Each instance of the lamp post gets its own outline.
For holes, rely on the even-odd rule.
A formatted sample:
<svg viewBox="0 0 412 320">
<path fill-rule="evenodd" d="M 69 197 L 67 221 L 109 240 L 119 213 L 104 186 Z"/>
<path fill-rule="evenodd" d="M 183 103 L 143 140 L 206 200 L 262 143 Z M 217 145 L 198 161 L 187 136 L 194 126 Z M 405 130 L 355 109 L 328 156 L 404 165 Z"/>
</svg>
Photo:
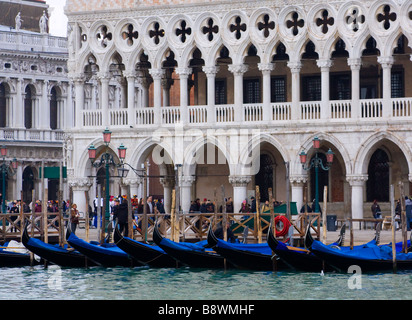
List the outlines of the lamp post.
<svg viewBox="0 0 412 320">
<path fill-rule="evenodd" d="M 16 158 L 12 158 L 14 159 L 9 163 L 7 163 L 5 159 L 7 155 L 7 147 L 3 145 L 0 149 L 0 154 L 3 159 L 3 161 L 0 168 L 1 168 L 2 180 L 2 213 L 6 213 L 6 206 L 5 202 L 6 194 L 6 182 L 5 184 L 6 177 L 6 173 L 13 175 L 15 174 L 15 170 L 17 169 L 17 162 Z"/>
<path fill-rule="evenodd" d="M 123 144 L 118 148 L 118 155 L 121 163 L 116 163 L 113 157 L 107 150 L 111 140 L 111 132 L 107 127 L 103 132 L 103 140 L 106 146 L 106 151 L 102 155 L 99 161 L 96 161 L 96 152 L 97 150 L 93 144 L 89 146 L 88 151 L 90 161 L 91 159 L 92 166 L 98 168 L 104 165 L 105 169 L 105 219 L 109 220 L 110 214 L 110 180 L 110 167 L 114 167 L 118 168 L 123 167 L 123 163 L 125 158 L 127 148 L 124 147 Z"/>
<path fill-rule="evenodd" d="M 326 153 L 326 165 L 324 165 L 322 159 L 318 155 L 318 151 L 320 147 L 320 141 L 316 136 L 313 140 L 313 147 L 315 150 L 315 157 L 313 158 L 308 166 L 306 166 L 307 158 L 307 154 L 302 150 L 300 154 L 300 160 L 303 169 L 307 171 L 311 169 L 311 168 L 315 168 L 315 206 L 314 213 L 320 213 L 319 202 L 319 192 L 318 188 L 319 180 L 319 168 L 325 171 L 329 170 L 333 162 L 334 154 L 330 148 Z"/>
</svg>

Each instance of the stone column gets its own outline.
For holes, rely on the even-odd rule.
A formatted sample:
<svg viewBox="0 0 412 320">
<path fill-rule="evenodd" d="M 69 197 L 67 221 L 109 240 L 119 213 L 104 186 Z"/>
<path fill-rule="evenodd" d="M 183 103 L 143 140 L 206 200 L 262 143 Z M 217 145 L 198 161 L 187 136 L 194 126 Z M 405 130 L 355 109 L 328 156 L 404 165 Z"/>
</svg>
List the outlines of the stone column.
<svg viewBox="0 0 412 320">
<path fill-rule="evenodd" d="M 37 108 L 37 106 L 35 102 L 36 107 L 34 111 L 35 113 L 35 117 L 36 121 L 34 121 L 33 126 L 33 127 L 38 126 L 39 129 L 46 130 L 50 130 L 50 121 L 51 117 L 50 110 L 50 103 L 51 97 L 48 91 L 48 87 L 49 81 L 45 80 L 44 79 L 42 86 L 42 91 L 40 96 L 39 97 L 41 102 L 42 108 Z"/>
<path fill-rule="evenodd" d="M 382 82 L 382 92 L 383 106 L 382 117 L 386 119 L 392 117 L 391 91 L 391 69 L 395 59 L 391 56 L 383 57 L 379 56 L 378 61 L 381 65 L 383 71 Z"/>
<path fill-rule="evenodd" d="M 228 70 L 233 73 L 234 77 L 234 93 L 235 115 L 235 122 L 241 123 L 243 120 L 243 75 L 248 69 L 248 65 L 241 64 L 233 65 L 233 64 L 228 66 Z"/>
<path fill-rule="evenodd" d="M 264 121 L 268 122 L 272 120 L 271 96 L 271 72 L 274 68 L 274 64 L 270 63 L 266 64 L 259 63 L 258 66 L 259 70 L 262 72 L 263 92 L 263 121 Z"/>
<path fill-rule="evenodd" d="M 19 78 L 17 79 L 16 80 L 16 100 L 15 98 L 16 104 L 16 111 L 14 119 L 14 128 L 19 129 L 23 129 L 24 127 L 24 104 L 22 91 L 23 81 L 23 80 Z"/>
<path fill-rule="evenodd" d="M 349 183 L 351 187 L 351 199 L 352 219 L 362 219 L 364 216 L 363 208 L 364 200 L 364 185 L 368 178 L 368 175 L 360 174 L 358 175 L 347 175 L 346 179 Z M 354 229 L 359 228 L 359 223 L 354 223 L 353 225 Z"/>
<path fill-rule="evenodd" d="M 233 199 L 234 213 L 238 213 L 241 207 L 242 201 L 247 199 L 247 186 L 248 184 L 251 180 L 251 176 L 229 176 L 229 183 L 231 183 L 233 187 Z"/>
<path fill-rule="evenodd" d="M 173 179 L 161 178 L 160 181 L 164 189 L 164 195 L 163 193 L 164 198 L 163 202 L 166 213 L 170 213 L 171 211 L 172 194 L 172 190 L 175 184 L 175 182 Z"/>
<path fill-rule="evenodd" d="M 176 68 L 176 72 L 179 76 L 180 80 L 180 115 L 181 123 L 184 127 L 188 122 L 188 103 L 189 99 L 188 92 L 189 94 L 188 87 L 188 81 L 189 77 L 192 73 L 192 69 L 190 68 L 180 67 L 182 68 Z"/>
<path fill-rule="evenodd" d="M 291 175 L 289 179 L 290 179 L 291 187 L 291 201 L 296 203 L 297 209 L 299 213 L 301 211 L 300 210 L 304 203 L 303 201 L 304 199 L 304 186 L 308 179 L 307 175 Z M 309 203 L 309 198 L 308 201 Z"/>
<path fill-rule="evenodd" d="M 351 96 L 352 100 L 351 105 L 351 117 L 355 119 L 360 118 L 361 114 L 360 105 L 360 71 L 362 63 L 360 58 L 352 58 L 348 59 L 348 65 L 349 65 L 351 69 Z"/>
<path fill-rule="evenodd" d="M 81 75 L 77 75 L 73 80 L 75 85 L 75 126 L 80 129 L 83 125 L 82 116 L 82 112 L 84 109 L 84 80 L 82 76 Z"/>
<path fill-rule="evenodd" d="M 70 81 L 67 85 L 67 94 L 65 108 L 63 123 L 63 129 L 69 129 L 74 127 L 73 112 L 73 83 Z"/>
<path fill-rule="evenodd" d="M 321 71 L 321 95 L 322 99 L 321 108 L 321 119 L 329 119 L 331 118 L 331 114 L 329 106 L 330 94 L 330 87 L 329 74 L 330 68 L 333 64 L 333 61 L 329 59 L 319 59 L 321 60 L 317 60 L 317 64 Z"/>
<path fill-rule="evenodd" d="M 166 107 L 170 106 L 170 89 L 174 81 L 170 78 L 166 77 L 162 79 L 163 100 L 163 107 Z"/>
<path fill-rule="evenodd" d="M 85 178 L 75 178 L 69 180 L 69 185 L 72 189 L 73 193 L 73 198 L 72 203 L 78 204 L 77 205 L 77 209 L 78 207 L 79 212 L 86 212 L 88 208 L 88 203 L 87 205 L 86 199 L 85 192 L 89 190 L 92 184 L 89 179 Z"/>
<path fill-rule="evenodd" d="M 161 90 L 162 90 L 161 83 L 163 76 L 165 72 L 163 69 L 159 68 L 160 69 L 150 69 L 149 72 L 151 75 L 153 79 L 154 83 L 154 93 L 153 91 L 154 97 L 154 123 L 156 124 L 160 124 L 161 122 L 161 103 L 162 105 Z"/>
<path fill-rule="evenodd" d="M 185 213 L 189 212 L 191 203 L 191 189 L 193 182 L 197 179 L 193 176 L 182 176 L 179 178 L 180 192 L 180 199 L 181 199 L 180 203 L 183 213 Z"/>
<path fill-rule="evenodd" d="M 135 124 L 134 109 L 135 111 L 135 74 L 133 71 L 131 72 L 124 73 L 127 81 L 127 99 L 128 119 L 128 124 L 132 126 Z"/>
<path fill-rule="evenodd" d="M 203 66 L 203 70 L 206 75 L 207 79 L 207 122 L 212 125 L 216 123 L 215 98 L 215 85 L 216 75 L 219 71 L 219 67 L 217 66 L 211 66 L 209 67 Z"/>
<path fill-rule="evenodd" d="M 302 63 L 299 61 L 292 61 L 287 64 L 291 71 L 292 96 L 291 113 L 291 120 L 296 120 L 300 119 L 300 71 L 302 67 Z"/>
<path fill-rule="evenodd" d="M 109 104 L 109 83 L 110 77 L 108 73 L 101 73 L 99 74 L 99 78 L 101 85 L 101 104 L 102 120 L 102 124 L 105 128 L 106 127 L 110 126 Z"/>
</svg>

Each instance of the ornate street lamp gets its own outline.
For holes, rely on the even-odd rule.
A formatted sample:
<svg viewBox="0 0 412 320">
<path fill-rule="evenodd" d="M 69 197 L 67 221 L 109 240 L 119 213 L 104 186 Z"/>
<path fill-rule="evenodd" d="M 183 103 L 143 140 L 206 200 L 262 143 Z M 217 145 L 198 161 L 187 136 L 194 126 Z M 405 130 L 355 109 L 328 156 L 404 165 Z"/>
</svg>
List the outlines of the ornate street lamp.
<svg viewBox="0 0 412 320">
<path fill-rule="evenodd" d="M 0 149 L 0 154 L 3 159 L 3 161 L 0 167 L 2 176 L 2 213 L 6 213 L 6 205 L 5 201 L 6 195 L 6 174 L 10 175 L 14 175 L 16 172 L 17 167 L 18 163 L 15 157 L 11 162 L 7 163 L 5 159 L 7 155 L 7 147 L 3 145 Z"/>
<path fill-rule="evenodd" d="M 116 163 L 113 157 L 107 150 L 109 144 L 111 140 L 111 132 L 107 127 L 103 132 L 103 140 L 106 146 L 106 151 L 101 156 L 100 160 L 96 160 L 96 152 L 97 150 L 93 144 L 90 145 L 88 149 L 89 158 L 93 167 L 98 168 L 104 165 L 105 167 L 105 218 L 109 222 L 110 214 L 110 173 L 109 169 L 112 167 L 119 168 L 123 166 L 123 162 L 126 154 L 126 149 L 123 145 L 119 148 L 119 152 L 120 163 Z M 121 155 L 120 153 L 121 148 Z"/>
<path fill-rule="evenodd" d="M 318 151 L 320 147 L 320 141 L 317 136 L 313 140 L 313 147 L 316 151 L 315 156 L 311 161 L 309 165 L 305 167 L 307 160 L 307 155 L 303 149 L 299 155 L 301 164 L 303 169 L 307 171 L 314 167 L 315 169 L 315 206 L 314 213 L 320 213 L 319 202 L 319 192 L 318 188 L 319 180 L 319 168 L 325 171 L 329 170 L 333 162 L 334 154 L 330 148 L 326 153 L 326 165 L 324 165 L 322 159 L 318 155 Z"/>
</svg>

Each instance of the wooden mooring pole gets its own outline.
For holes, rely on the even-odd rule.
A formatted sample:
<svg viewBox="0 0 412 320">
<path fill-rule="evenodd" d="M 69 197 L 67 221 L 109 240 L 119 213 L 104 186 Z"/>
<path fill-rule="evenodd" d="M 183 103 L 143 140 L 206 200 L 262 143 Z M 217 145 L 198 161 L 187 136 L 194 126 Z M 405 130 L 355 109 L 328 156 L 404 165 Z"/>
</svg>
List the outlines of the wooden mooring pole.
<svg viewBox="0 0 412 320">
<path fill-rule="evenodd" d="M 396 273 L 397 271 L 396 252 L 396 248 L 395 229 L 395 212 L 394 208 L 395 204 L 394 197 L 394 187 L 392 184 L 390 187 L 390 191 L 391 211 L 391 221 L 392 241 L 392 252 L 393 268 L 393 272 Z"/>
</svg>

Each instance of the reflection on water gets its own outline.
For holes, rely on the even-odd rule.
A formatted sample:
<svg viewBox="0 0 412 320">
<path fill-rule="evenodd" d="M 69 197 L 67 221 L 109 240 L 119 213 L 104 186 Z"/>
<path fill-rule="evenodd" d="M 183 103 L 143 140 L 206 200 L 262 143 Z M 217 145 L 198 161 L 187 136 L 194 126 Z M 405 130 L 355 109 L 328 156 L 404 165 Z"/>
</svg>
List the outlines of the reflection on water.
<svg viewBox="0 0 412 320">
<path fill-rule="evenodd" d="M 38 266 L 19 268 L 0 268 L 0 278 L 2 284 L 0 288 L 0 299 L 11 299 L 34 300 L 42 299 L 77 300 L 117 299 L 150 300 L 283 300 L 323 299 L 340 300 L 410 299 L 410 290 L 412 279 L 412 272 L 406 272 L 377 274 L 366 274 L 355 277 L 351 274 L 319 273 L 275 272 L 261 272 L 230 270 L 213 270 L 182 268 L 176 269 L 134 268 L 108 268 L 94 267 L 86 269 L 78 268 L 61 268 L 54 266 L 47 268 Z"/>
</svg>

